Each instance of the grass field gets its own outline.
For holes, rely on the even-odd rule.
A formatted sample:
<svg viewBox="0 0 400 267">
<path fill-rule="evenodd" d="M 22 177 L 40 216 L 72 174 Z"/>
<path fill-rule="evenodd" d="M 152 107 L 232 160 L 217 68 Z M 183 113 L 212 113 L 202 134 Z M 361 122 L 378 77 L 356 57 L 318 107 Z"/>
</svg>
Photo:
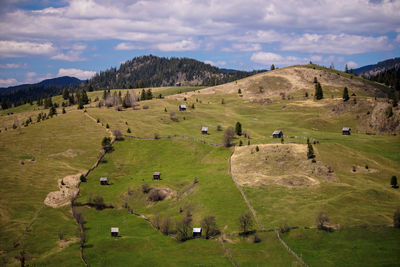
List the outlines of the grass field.
<svg viewBox="0 0 400 267">
<path fill-rule="evenodd" d="M 54 209 L 43 205 L 43 201 L 48 193 L 57 190 L 57 179 L 85 171 L 95 163 L 100 152 L 101 139 L 108 135 L 105 126 L 131 136 L 154 138 L 155 134 L 164 137 L 178 135 L 193 138 L 199 141 L 177 137 L 154 140 L 139 140 L 128 137 L 114 143 L 114 151 L 107 154 L 99 165 L 80 186 L 78 202 L 84 203 L 96 195 L 103 197 L 106 204 L 115 208 L 100 211 L 89 207 L 80 207 L 86 221 L 84 225 L 87 241 L 84 248 L 84 256 L 91 266 L 163 265 L 172 266 L 202 265 L 211 266 L 232 265 L 218 237 L 210 240 L 201 239 L 191 240 L 182 243 L 162 234 L 141 218 L 129 213 L 123 206 L 127 204 L 135 211 L 154 221 L 169 215 L 174 224 L 189 210 L 193 217 L 193 226 L 199 226 L 201 219 L 209 214 L 215 216 L 219 229 L 227 235 L 224 245 L 238 266 L 299 266 L 298 262 L 279 242 L 273 232 L 258 233 L 263 241 L 253 244 L 252 237 L 238 237 L 238 216 L 249 210 L 229 174 L 229 161 L 234 149 L 204 144 L 198 141 L 221 144 L 224 130 L 240 121 L 246 135 L 238 136 L 232 143 L 252 146 L 240 148 L 243 152 L 239 162 L 243 179 L 256 179 L 264 175 L 274 177 L 283 176 L 290 182 L 303 165 L 313 166 L 302 153 L 292 157 L 262 148 L 261 144 L 275 144 L 282 149 L 281 139 L 272 139 L 271 134 L 276 129 L 284 130 L 284 144 L 305 144 L 307 137 L 320 142 L 313 145 L 316 156 L 316 166 L 330 166 L 336 179 L 331 181 L 319 180 L 317 184 L 309 186 L 273 183 L 259 184 L 243 183 L 241 187 L 255 211 L 260 222 L 266 229 L 277 228 L 283 224 L 300 227 L 282 236 L 288 245 L 310 265 L 360 265 L 397 265 L 400 246 L 397 242 L 399 230 L 389 227 L 393 222 L 393 214 L 400 202 L 400 191 L 390 188 L 390 176 L 400 177 L 400 137 L 382 133 L 374 135 L 365 134 L 369 129 L 365 123 L 369 110 L 385 100 L 372 98 L 375 94 L 357 87 L 360 80 L 349 81 L 350 89 L 361 90 L 355 105 L 352 101 L 345 103 L 340 99 L 342 83 L 351 77 L 339 73 L 338 85 L 323 85 L 326 99 L 317 102 L 304 96 L 305 92 L 313 93 L 312 78 L 308 72 L 304 86 L 290 92 L 290 100 L 279 96 L 280 91 L 293 84 L 290 68 L 279 75 L 266 78 L 261 74 L 233 83 L 199 91 L 198 87 L 152 88 L 154 96 L 160 94 L 169 98 L 140 101 L 137 110 L 129 109 L 117 111 L 113 108 L 98 108 L 95 101 L 86 107 L 87 114 L 101 122 L 97 123 L 73 106 L 67 108 L 67 114 L 61 114 L 48 120 L 0 133 L 1 184 L 0 213 L 0 260 L 2 265 L 16 266 L 19 262 L 13 257 L 25 250 L 30 265 L 39 266 L 53 265 L 55 261 L 66 267 L 82 265 L 79 250 L 79 227 L 72 218 L 69 206 Z M 319 211 L 326 211 L 333 227 L 372 225 L 380 224 L 388 227 L 363 229 L 355 228 L 338 230 L 332 233 L 304 228 L 316 226 L 316 217 Z M 2 111 L 0 128 L 10 127 L 15 120 L 22 121 L 37 114 L 36 106 L 25 105 L 12 109 L 12 116 Z M 142 189 L 143 184 L 166 191 L 166 199 L 153 203 Z M 120 227 L 121 237 L 110 238 L 110 227 Z M 352 136 L 341 136 L 341 130 L 345 125 L 352 128 Z M 110 179 L 110 186 L 101 186 L 98 179 L 105 176 Z M 162 180 L 153 182 L 151 174 L 160 170 Z M 87 93 L 92 100 L 103 95 L 102 91 Z M 186 104 L 189 109 L 184 112 L 178 111 L 178 104 Z M 201 126 L 209 126 L 209 134 L 201 135 Z M 239 85 L 244 94 L 243 98 L 236 92 Z M 53 101 L 62 102 L 61 96 L 56 96 Z M 330 74 L 321 77 L 321 81 L 330 78 Z M 261 147 L 260 152 L 254 152 L 257 144 Z M 350 249 L 357 251 L 353 259 Z M 303 175 L 311 174 L 312 166 Z M 265 92 L 258 92 L 260 84 Z M 216 130 L 219 124 L 223 131 Z M 65 236 L 60 242 L 60 233 Z"/>
</svg>

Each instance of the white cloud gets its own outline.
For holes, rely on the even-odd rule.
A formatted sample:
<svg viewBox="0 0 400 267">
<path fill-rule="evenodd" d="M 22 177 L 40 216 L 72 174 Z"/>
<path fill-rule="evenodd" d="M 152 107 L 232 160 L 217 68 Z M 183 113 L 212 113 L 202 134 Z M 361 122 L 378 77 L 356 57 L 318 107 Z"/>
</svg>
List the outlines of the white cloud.
<svg viewBox="0 0 400 267">
<path fill-rule="evenodd" d="M 53 53 L 55 50 L 52 43 L 48 42 L 44 43 L 26 42 L 8 41 L 0 41 L 0 57 L 6 58 L 9 57 L 19 57 L 27 55 L 47 55 Z"/>
<path fill-rule="evenodd" d="M 16 79 L 12 78 L 7 78 L 9 79 L 0 79 L 0 87 L 6 87 L 13 86 L 19 84 L 19 83 Z"/>
<path fill-rule="evenodd" d="M 350 61 L 346 63 L 349 69 L 354 69 L 359 67 L 359 66 L 356 62 L 352 61 Z"/>
<path fill-rule="evenodd" d="M 182 40 L 182 41 L 167 43 L 161 43 L 156 45 L 157 48 L 162 51 L 188 51 L 195 50 L 200 46 L 191 40 Z"/>
<path fill-rule="evenodd" d="M 337 35 L 333 34 L 328 34 L 324 35 L 318 34 L 308 34 L 308 33 L 292 39 L 282 44 L 281 49 L 285 51 L 298 51 L 310 53 L 319 53 L 342 54 L 348 55 L 376 51 L 385 51 L 393 49 L 393 45 L 390 44 L 386 36 L 370 37 L 355 35 L 341 34 Z"/>
<path fill-rule="evenodd" d="M 0 68 L 7 69 L 14 69 L 21 68 L 21 65 L 19 64 L 7 63 L 9 64 L 0 64 Z"/>
<path fill-rule="evenodd" d="M 67 68 L 69 69 L 64 68 L 60 68 L 58 72 L 57 77 L 68 76 L 75 77 L 82 80 L 88 79 L 94 76 L 97 73 L 94 71 L 87 71 L 79 69 L 73 68 Z"/>
<path fill-rule="evenodd" d="M 261 45 L 257 43 L 234 43 L 231 48 L 225 48 L 221 50 L 229 52 L 236 51 L 257 51 L 261 50 Z"/>
<path fill-rule="evenodd" d="M 69 51 L 66 53 L 60 53 L 56 55 L 51 57 L 51 59 L 56 60 L 61 60 L 73 62 L 82 61 L 86 60 L 85 58 L 81 56 L 82 52 L 80 51 Z"/>
<path fill-rule="evenodd" d="M 120 43 L 116 46 L 113 48 L 116 50 L 140 50 L 145 49 L 144 47 L 140 46 L 130 43 L 129 43 L 124 42 Z"/>
<path fill-rule="evenodd" d="M 206 60 L 205 62 L 204 60 L 204 63 L 212 65 L 212 66 L 221 67 L 225 66 L 227 64 L 226 61 L 218 61 L 214 62 L 210 60 Z"/>
<path fill-rule="evenodd" d="M 273 64 L 278 65 L 301 64 L 304 64 L 308 62 L 308 58 L 302 58 L 291 56 L 282 56 L 278 54 L 267 52 L 256 52 L 258 53 L 253 53 L 250 59 L 254 62 L 257 63 L 265 65 L 269 65 Z"/>
</svg>

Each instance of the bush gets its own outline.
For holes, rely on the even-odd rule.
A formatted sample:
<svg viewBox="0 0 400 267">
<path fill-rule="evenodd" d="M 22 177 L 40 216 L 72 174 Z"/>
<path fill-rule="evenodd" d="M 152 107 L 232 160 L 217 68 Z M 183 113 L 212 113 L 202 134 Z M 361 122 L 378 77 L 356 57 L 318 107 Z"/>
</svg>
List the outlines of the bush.
<svg viewBox="0 0 400 267">
<path fill-rule="evenodd" d="M 240 215 L 238 222 L 239 226 L 239 230 L 240 230 L 242 234 L 247 234 L 249 233 L 249 229 L 253 226 L 253 220 L 249 212 L 247 212 Z"/>
<path fill-rule="evenodd" d="M 204 231 L 206 239 L 207 239 L 218 234 L 219 232 L 216 222 L 216 220 L 214 216 L 207 216 L 203 218 L 201 222 L 201 226 Z"/>
<path fill-rule="evenodd" d="M 108 129 L 110 128 L 110 127 L 108 123 L 106 125 L 107 130 Z"/>
<path fill-rule="evenodd" d="M 260 147 L 256 146 L 256 152 L 259 152 L 259 148 Z"/>
<path fill-rule="evenodd" d="M 82 174 L 80 177 L 80 181 L 82 182 L 86 182 L 87 181 L 86 177 Z"/>
<path fill-rule="evenodd" d="M 393 219 L 393 223 L 395 228 L 400 228 L 400 208 L 399 208 L 395 211 Z"/>
<path fill-rule="evenodd" d="M 217 125 L 217 131 L 222 131 L 222 126 L 221 125 Z"/>
<path fill-rule="evenodd" d="M 112 151 L 111 138 L 109 137 L 104 137 L 102 141 L 102 146 L 106 153 L 107 152 Z"/>
<path fill-rule="evenodd" d="M 95 207 L 97 210 L 101 210 L 105 208 L 106 206 L 104 202 L 104 201 L 103 197 L 99 195 L 95 195 L 93 198 L 93 196 L 89 196 L 88 204 Z"/>
<path fill-rule="evenodd" d="M 154 202 L 161 201 L 165 199 L 166 195 L 164 192 L 159 189 L 151 189 L 148 198 L 149 200 Z"/>
<path fill-rule="evenodd" d="M 114 130 L 113 131 L 113 135 L 114 135 L 116 140 L 121 141 L 119 140 L 123 140 L 123 136 L 121 131 L 120 129 L 116 129 Z"/>
<path fill-rule="evenodd" d="M 394 188 L 398 188 L 399 186 L 398 187 L 397 177 L 396 176 L 392 176 L 391 179 L 391 186 Z"/>
<path fill-rule="evenodd" d="M 171 220 L 170 215 L 167 215 L 161 220 L 160 225 L 160 230 L 163 234 L 167 235 L 171 232 L 172 224 Z"/>
<path fill-rule="evenodd" d="M 234 133 L 235 135 L 233 127 L 229 127 L 225 130 L 222 140 L 222 144 L 223 142 L 224 147 L 230 147 L 231 145 L 231 143 L 234 138 Z"/>
<path fill-rule="evenodd" d="M 129 127 L 127 130 L 127 133 L 131 133 L 131 131 Z"/>
<path fill-rule="evenodd" d="M 149 193 L 151 189 L 151 187 L 147 184 L 143 184 L 142 187 L 142 192 L 145 194 Z"/>
<path fill-rule="evenodd" d="M 330 221 L 329 217 L 328 216 L 325 212 L 321 211 L 317 216 L 317 225 L 318 229 L 324 230 L 328 230 L 333 229 L 327 226 L 327 225 Z"/>
<path fill-rule="evenodd" d="M 258 243 L 262 241 L 262 240 L 257 233 L 255 233 L 253 239 L 253 243 Z"/>
</svg>

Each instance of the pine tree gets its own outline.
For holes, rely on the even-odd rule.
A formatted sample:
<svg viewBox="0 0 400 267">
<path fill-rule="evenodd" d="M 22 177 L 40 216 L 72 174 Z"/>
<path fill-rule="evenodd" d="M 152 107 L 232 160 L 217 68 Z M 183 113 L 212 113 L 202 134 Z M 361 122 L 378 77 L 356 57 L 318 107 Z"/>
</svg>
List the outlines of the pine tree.
<svg viewBox="0 0 400 267">
<path fill-rule="evenodd" d="M 65 114 L 66 112 L 65 108 L 63 106 L 62 111 L 62 113 Z"/>
<path fill-rule="evenodd" d="M 348 88 L 346 87 L 344 87 L 343 95 L 343 99 L 344 101 L 348 101 L 350 98 L 349 99 Z"/>
<path fill-rule="evenodd" d="M 150 100 L 154 97 L 153 96 L 151 89 L 148 89 L 146 93 L 146 99 Z"/>
<path fill-rule="evenodd" d="M 57 111 L 55 107 L 53 106 L 52 106 L 49 111 L 48 117 L 49 116 L 50 117 L 54 117 L 52 116 L 57 115 Z"/>
<path fill-rule="evenodd" d="M 103 96 L 103 100 L 107 100 L 106 99 L 108 95 L 107 91 L 105 90 L 104 89 Z"/>
<path fill-rule="evenodd" d="M 241 94 L 242 93 L 240 87 L 238 90 L 238 94 Z"/>
<path fill-rule="evenodd" d="M 235 133 L 239 136 L 243 135 L 242 134 L 242 126 L 240 122 L 237 122 L 235 128 Z"/>
<path fill-rule="evenodd" d="M 275 70 L 275 68 L 274 64 L 272 64 L 270 69 L 272 70 L 270 71 Z"/>
<path fill-rule="evenodd" d="M 146 93 L 144 89 L 143 88 L 141 94 L 140 98 L 141 102 L 143 100 L 146 100 Z"/>
<path fill-rule="evenodd" d="M 349 72 L 347 63 L 345 66 L 345 73 L 348 73 Z"/>
<path fill-rule="evenodd" d="M 64 88 L 62 95 L 63 99 L 65 100 L 69 99 L 69 92 L 67 88 Z"/>
<path fill-rule="evenodd" d="M 315 96 L 316 100 L 320 100 L 323 99 L 323 93 L 321 84 L 318 81 L 315 86 Z"/>
</svg>

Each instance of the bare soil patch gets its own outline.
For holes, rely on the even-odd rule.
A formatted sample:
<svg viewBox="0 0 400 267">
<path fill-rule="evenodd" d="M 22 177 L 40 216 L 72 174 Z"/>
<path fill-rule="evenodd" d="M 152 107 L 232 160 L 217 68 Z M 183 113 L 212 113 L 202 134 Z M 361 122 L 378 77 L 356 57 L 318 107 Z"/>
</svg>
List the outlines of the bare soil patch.
<svg viewBox="0 0 400 267">
<path fill-rule="evenodd" d="M 242 186 L 264 186 L 272 184 L 289 187 L 308 187 L 317 186 L 322 182 L 337 182 L 335 175 L 324 163 L 317 160 L 315 164 L 307 158 L 307 145 L 303 144 L 267 144 L 263 145 L 258 145 L 260 152 L 255 151 L 255 145 L 249 146 L 237 147 L 232 157 L 231 165 L 232 174 L 238 184 Z"/>
<path fill-rule="evenodd" d="M 71 198 L 77 195 L 79 191 L 79 189 L 80 177 L 82 173 L 78 173 L 78 174 L 66 176 L 62 179 L 58 179 L 58 183 L 59 189 L 58 191 L 54 191 L 49 193 L 44 201 L 44 204 L 51 207 L 56 208 L 70 204 L 70 202 Z"/>
<path fill-rule="evenodd" d="M 58 157 L 60 156 L 69 158 L 73 158 L 80 155 L 81 154 L 85 152 L 81 150 L 77 150 L 70 149 L 66 150 L 66 151 L 54 154 L 51 154 L 47 157 Z"/>
</svg>

